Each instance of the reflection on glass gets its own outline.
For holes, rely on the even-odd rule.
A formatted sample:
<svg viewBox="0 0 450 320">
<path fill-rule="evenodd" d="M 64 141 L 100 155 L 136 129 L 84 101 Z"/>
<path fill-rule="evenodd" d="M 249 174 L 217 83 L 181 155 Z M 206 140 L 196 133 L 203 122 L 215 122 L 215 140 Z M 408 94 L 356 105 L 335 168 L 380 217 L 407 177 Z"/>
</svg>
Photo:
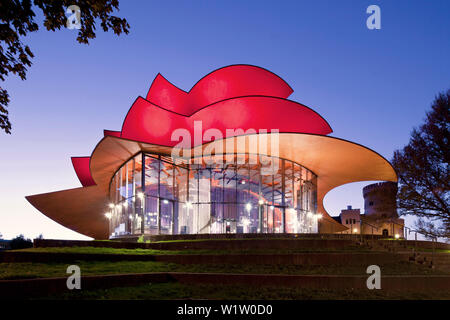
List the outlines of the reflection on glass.
<svg viewBox="0 0 450 320">
<path fill-rule="evenodd" d="M 224 158 L 214 158 L 192 159 L 188 162 L 179 160 L 175 161 L 170 157 L 153 154 L 138 154 L 123 165 L 112 178 L 110 188 L 110 197 L 112 204 L 110 222 L 110 234 L 111 238 L 129 235 L 151 234 L 250 233 L 302 233 L 317 232 L 317 219 L 315 214 L 317 209 L 316 176 L 310 171 L 298 164 L 283 159 L 241 154 Z M 268 174 L 262 168 L 263 163 L 273 163 L 279 161 L 278 172 Z M 226 162 L 230 158 L 235 161 Z"/>
</svg>

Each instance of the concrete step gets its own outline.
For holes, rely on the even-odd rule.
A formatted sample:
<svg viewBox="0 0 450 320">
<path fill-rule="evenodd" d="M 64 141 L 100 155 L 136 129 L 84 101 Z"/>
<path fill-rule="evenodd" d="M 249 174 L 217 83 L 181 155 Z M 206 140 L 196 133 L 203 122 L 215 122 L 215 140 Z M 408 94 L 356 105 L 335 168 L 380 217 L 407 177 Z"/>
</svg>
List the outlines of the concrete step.
<svg viewBox="0 0 450 320">
<path fill-rule="evenodd" d="M 125 286 L 134 286 L 152 283 L 160 283 L 174 281 L 187 284 L 240 285 L 259 287 L 263 286 L 276 287 L 288 287 L 318 289 L 351 290 L 355 289 L 362 290 L 367 290 L 367 284 L 368 275 L 286 275 L 238 274 L 169 272 L 167 273 L 149 273 L 85 276 L 81 276 L 81 289 L 86 290 L 91 290 Z M 66 285 L 67 277 L 55 278 L 30 279 L 18 280 L 0 280 L 0 297 L 13 298 L 18 295 L 22 298 L 37 296 L 44 297 L 53 294 L 69 292 Z M 388 292 L 422 292 L 427 291 L 442 292 L 444 296 L 450 298 L 450 276 L 381 276 L 381 290 Z"/>
<path fill-rule="evenodd" d="M 131 254 L 101 254 L 79 253 L 38 252 L 16 251 L 8 251 L 0 253 L 0 262 L 52 262 L 71 263 L 79 260 L 86 261 L 155 261 L 182 264 L 256 264 L 279 265 L 340 265 L 344 266 L 357 265 L 364 265 L 394 263 L 402 261 L 410 261 L 411 254 L 407 253 L 396 254 L 392 253 L 369 252 L 365 253 L 361 252 L 311 252 L 287 254 L 175 254 L 150 255 L 144 254 L 139 255 Z"/>
<path fill-rule="evenodd" d="M 366 266 L 374 264 L 380 265 L 400 262 L 405 261 L 409 261 L 410 254 L 369 253 L 317 253 L 275 254 L 237 254 L 215 255 L 199 255 L 195 254 L 189 255 L 160 255 L 155 257 L 155 261 L 182 264 L 234 264 L 286 265 L 302 265 L 325 266 L 331 265 L 338 266 Z"/>
<path fill-rule="evenodd" d="M 34 241 L 34 246 L 38 248 L 51 247 L 102 247 L 115 248 L 134 249 L 138 248 L 143 249 L 170 250 L 231 250 L 296 250 L 300 249 L 315 250 L 333 250 L 337 249 L 342 250 L 350 249 L 359 247 L 355 241 L 350 239 L 310 239 L 290 238 L 282 239 L 272 238 L 268 239 L 264 238 L 256 239 L 205 239 L 190 241 L 175 241 L 147 243 L 136 243 L 112 241 L 83 241 L 36 239 Z"/>
<path fill-rule="evenodd" d="M 247 237 L 236 238 L 235 234 L 233 238 L 229 238 L 211 237 L 214 235 L 192 235 L 200 238 L 188 240 L 181 237 L 180 240 L 145 243 L 114 241 L 94 241 L 68 240 L 34 239 L 34 247 L 101 247 L 112 248 L 135 249 L 181 250 L 186 249 L 195 250 L 199 249 L 234 250 L 269 249 L 275 249 L 292 250 L 303 249 L 316 250 L 364 248 L 371 248 L 375 250 L 404 250 L 410 247 L 429 249 L 433 248 L 432 242 L 426 241 L 396 240 L 383 240 L 375 238 L 366 237 L 362 239 L 356 235 L 346 235 L 349 237 L 337 238 L 326 237 L 326 235 L 296 235 L 250 235 Z M 450 250 L 450 244 L 442 243 L 435 243 L 434 248 L 440 249 Z M 161 236 L 158 238 L 169 240 L 175 236 Z M 209 239 L 204 236 L 211 236 Z"/>
</svg>

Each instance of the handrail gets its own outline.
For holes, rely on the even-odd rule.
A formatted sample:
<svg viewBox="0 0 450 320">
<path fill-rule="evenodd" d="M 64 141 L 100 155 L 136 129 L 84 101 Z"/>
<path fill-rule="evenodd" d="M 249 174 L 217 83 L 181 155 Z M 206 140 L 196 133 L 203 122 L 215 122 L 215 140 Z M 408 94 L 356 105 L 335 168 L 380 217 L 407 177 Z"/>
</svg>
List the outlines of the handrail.
<svg viewBox="0 0 450 320">
<path fill-rule="evenodd" d="M 372 226 L 372 242 L 374 241 L 373 234 L 373 228 L 374 228 L 378 231 L 379 228 L 378 227 L 371 224 L 365 221 L 364 222 L 362 218 L 360 218 L 360 225 L 361 225 L 365 224 L 370 226 L 371 228 Z M 361 226 L 360 227 L 361 241 L 362 243 L 362 233 Z"/>
<path fill-rule="evenodd" d="M 361 219 L 360 222 L 362 224 L 366 224 L 372 227 L 372 228 L 376 228 L 378 232 L 379 227 L 378 229 L 378 227 L 373 225 L 369 223 L 364 221 Z"/>
<path fill-rule="evenodd" d="M 414 255 L 414 259 L 416 259 L 417 253 L 417 235 L 418 233 L 426 237 L 426 238 L 430 238 L 430 235 L 416 230 L 414 230 L 408 227 L 405 227 L 406 230 L 408 230 L 408 233 L 414 232 L 415 236 L 415 243 L 414 247 L 412 251 Z M 432 244 L 432 256 L 430 268 L 434 268 L 435 255 L 436 243 L 438 238 L 436 236 L 432 236 L 431 238 Z"/>
</svg>

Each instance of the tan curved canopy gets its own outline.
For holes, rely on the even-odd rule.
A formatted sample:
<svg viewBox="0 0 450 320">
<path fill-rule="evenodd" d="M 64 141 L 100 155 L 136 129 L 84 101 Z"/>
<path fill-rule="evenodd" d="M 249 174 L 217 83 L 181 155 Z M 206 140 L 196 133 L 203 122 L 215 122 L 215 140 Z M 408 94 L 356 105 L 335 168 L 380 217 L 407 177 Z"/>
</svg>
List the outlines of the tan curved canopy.
<svg viewBox="0 0 450 320">
<path fill-rule="evenodd" d="M 271 150 L 269 143 L 266 150 L 258 150 L 259 154 L 275 156 L 296 162 L 314 172 L 318 177 L 317 181 L 318 195 L 318 211 L 324 215 L 319 225 L 319 233 L 331 233 L 345 230 L 346 228 L 331 218 L 323 207 L 323 200 L 326 194 L 335 187 L 351 182 L 381 180 L 397 182 L 397 175 L 389 162 L 377 153 L 361 145 L 341 139 L 322 135 L 291 133 L 278 133 L 277 137 L 279 141 L 279 150 Z M 123 163 L 139 152 L 148 152 L 166 155 L 171 155 L 172 147 L 153 145 L 111 136 L 107 136 L 101 140 L 95 149 L 91 157 L 90 168 L 93 178 L 97 185 L 88 187 L 78 188 L 26 197 L 29 202 L 45 215 L 59 223 L 78 232 L 97 239 L 108 239 L 108 221 L 104 214 L 108 209 L 107 205 L 109 201 L 109 184 L 114 174 Z M 214 141 L 192 149 L 191 154 L 200 154 L 203 148 L 219 150 L 219 144 L 229 145 L 233 142 L 235 153 L 247 153 L 252 152 L 251 144 L 258 135 L 254 134 Z M 276 134 L 267 134 L 268 138 Z M 226 153 L 233 152 L 227 148 Z"/>
</svg>

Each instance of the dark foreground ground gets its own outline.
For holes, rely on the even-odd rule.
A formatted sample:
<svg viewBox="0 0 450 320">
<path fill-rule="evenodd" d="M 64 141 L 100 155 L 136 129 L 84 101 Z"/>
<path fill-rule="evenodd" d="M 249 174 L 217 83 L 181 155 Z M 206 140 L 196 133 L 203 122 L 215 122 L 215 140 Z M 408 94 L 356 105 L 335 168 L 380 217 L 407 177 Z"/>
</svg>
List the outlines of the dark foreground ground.
<svg viewBox="0 0 450 320">
<path fill-rule="evenodd" d="M 442 285 L 433 289 L 436 277 L 450 285 L 449 250 L 440 248 L 431 253 L 429 248 L 412 248 L 408 245 L 378 247 L 368 243 L 356 243 L 343 247 L 341 242 L 335 247 L 313 249 L 296 244 L 294 249 L 250 248 L 236 250 L 192 249 L 187 241 L 184 250 L 123 249 L 87 247 L 75 247 L 35 248 L 0 254 L 0 290 L 5 298 L 22 299 L 65 299 L 69 300 L 116 299 L 207 299 L 256 300 L 312 300 L 395 299 L 450 299 L 450 286 Z M 135 281 L 130 285 L 123 281 L 119 285 L 108 283 L 108 279 L 98 281 L 83 288 L 83 277 L 90 276 L 154 273 L 175 273 L 181 273 L 184 277 L 160 281 Z M 236 281 L 234 277 L 226 278 L 232 274 L 254 276 L 300 275 L 309 276 L 307 284 L 297 280 L 295 285 L 275 280 L 259 284 L 254 282 L 242 280 Z M 382 274 L 382 290 L 367 290 L 365 282 L 368 263 L 378 263 Z M 69 265 L 78 265 L 81 270 L 82 290 L 69 290 L 64 286 L 68 275 L 66 271 Z M 36 286 L 35 279 L 52 279 L 57 285 L 41 282 L 40 287 L 28 292 L 28 286 Z M 17 292 L 8 296 L 1 286 L 17 286 Z M 333 281 L 313 283 L 315 278 L 331 277 Z M 205 280 L 201 275 L 206 273 L 219 275 L 215 280 L 213 276 Z M 343 278 L 344 282 L 334 281 L 335 278 Z M 401 284 L 391 285 L 394 280 Z M 407 284 L 416 281 L 415 285 Z"/>
<path fill-rule="evenodd" d="M 385 292 L 377 290 L 372 291 L 364 290 L 344 290 L 292 288 L 278 287 L 271 287 L 249 288 L 248 286 L 216 285 L 191 285 L 176 283 L 160 283 L 152 284 L 150 283 L 145 285 L 130 287 L 121 287 L 88 291 L 68 292 L 61 295 L 52 295 L 44 297 L 38 297 L 34 299 L 49 299 L 90 300 L 94 299 L 105 300 L 121 300 L 125 299 L 152 300 L 194 299 L 229 300 L 343 300 L 370 300 L 374 299 L 415 300 L 419 299 L 446 300 L 450 300 L 450 290 L 446 292 Z"/>
</svg>

